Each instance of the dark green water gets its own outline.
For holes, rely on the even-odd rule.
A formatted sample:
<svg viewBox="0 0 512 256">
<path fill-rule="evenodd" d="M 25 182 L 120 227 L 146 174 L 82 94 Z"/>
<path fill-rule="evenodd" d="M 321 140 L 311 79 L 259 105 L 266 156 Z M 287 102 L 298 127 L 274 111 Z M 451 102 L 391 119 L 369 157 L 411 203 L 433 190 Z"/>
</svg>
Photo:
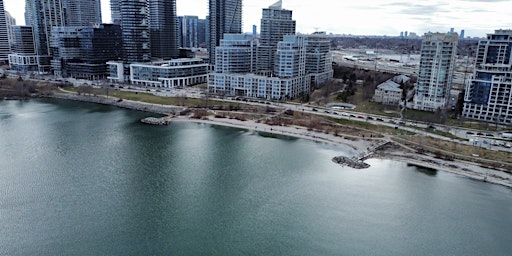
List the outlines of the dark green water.
<svg viewBox="0 0 512 256">
<path fill-rule="evenodd" d="M 442 172 L 422 170 L 392 161 L 370 160 L 371 169 L 357 170 L 341 167 L 329 161 L 334 155 L 354 154 L 347 148 L 298 139 L 265 137 L 249 131 L 189 123 L 176 123 L 161 127 L 142 125 L 138 120 L 151 114 L 91 104 L 62 101 L 32 100 L 28 101 L 0 101 L 0 255 L 510 255 L 512 251 L 512 191 L 506 188 Z"/>
</svg>

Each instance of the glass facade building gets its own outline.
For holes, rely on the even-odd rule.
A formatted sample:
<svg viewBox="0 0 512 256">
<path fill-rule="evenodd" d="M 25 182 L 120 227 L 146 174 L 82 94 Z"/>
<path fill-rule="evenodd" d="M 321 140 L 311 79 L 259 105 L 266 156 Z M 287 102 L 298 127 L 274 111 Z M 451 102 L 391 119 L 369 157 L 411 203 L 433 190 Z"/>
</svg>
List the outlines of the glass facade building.
<svg viewBox="0 0 512 256">
<path fill-rule="evenodd" d="M 242 0 L 209 0 L 209 15 L 208 19 L 209 27 L 209 45 L 208 50 L 209 54 L 210 64 L 215 65 L 215 49 L 219 44 L 221 39 L 223 39 L 223 35 L 227 33 L 235 34 L 242 33 Z"/>
<path fill-rule="evenodd" d="M 488 34 L 486 39 L 480 40 L 478 45 L 474 70 L 472 77 L 469 81 L 466 88 L 462 115 L 466 118 L 488 122 L 493 122 L 503 124 L 512 124 L 512 30 L 497 30 L 492 34 Z"/>
<path fill-rule="evenodd" d="M 150 19 L 149 23 L 150 33 L 150 39 L 151 57 L 166 60 L 179 57 L 178 44 L 177 18 L 176 11 L 176 0 L 149 0 L 149 13 Z"/>
<path fill-rule="evenodd" d="M 52 32 L 52 39 L 51 44 L 54 54 L 52 61 L 52 67 L 55 75 L 65 77 L 71 77 L 80 79 L 95 80 L 103 79 L 107 78 L 108 73 L 106 61 L 115 60 L 122 60 L 122 50 L 121 29 L 119 25 L 111 24 L 101 24 L 101 25 L 85 27 L 75 27 L 71 26 L 65 27 L 55 27 Z"/>
<path fill-rule="evenodd" d="M 150 36 L 149 25 L 149 4 L 148 0 L 118 0 L 120 14 L 119 14 L 122 31 L 122 37 L 125 61 L 129 63 L 142 62 L 149 62 L 151 59 Z"/>
</svg>

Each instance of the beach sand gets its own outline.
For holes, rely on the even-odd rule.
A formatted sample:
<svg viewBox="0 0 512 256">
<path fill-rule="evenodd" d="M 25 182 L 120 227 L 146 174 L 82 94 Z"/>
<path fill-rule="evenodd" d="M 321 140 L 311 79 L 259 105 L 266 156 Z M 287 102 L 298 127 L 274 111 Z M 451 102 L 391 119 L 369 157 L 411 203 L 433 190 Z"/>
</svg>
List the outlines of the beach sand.
<svg viewBox="0 0 512 256">
<path fill-rule="evenodd" d="M 293 126 L 273 126 L 262 123 L 258 123 L 252 120 L 243 121 L 235 119 L 223 118 L 218 118 L 211 116 L 207 118 L 199 119 L 192 118 L 185 116 L 178 116 L 172 119 L 172 122 L 193 122 L 230 127 L 271 133 L 281 135 L 289 136 L 321 142 L 347 146 L 359 153 L 365 153 L 367 149 L 380 143 L 387 138 L 357 138 L 350 136 L 328 134 L 309 130 L 305 127 Z M 384 159 L 402 162 L 448 172 L 460 175 L 474 179 L 501 185 L 512 188 L 512 174 L 483 167 L 474 164 L 474 163 L 455 160 L 451 161 L 440 159 L 427 155 L 396 149 L 390 149 L 380 150 L 370 158 Z"/>
<path fill-rule="evenodd" d="M 364 138 L 341 134 L 336 135 L 309 130 L 305 127 L 297 126 L 274 126 L 249 120 L 243 121 L 235 119 L 223 118 L 219 118 L 212 116 L 200 119 L 192 118 L 189 116 L 183 116 L 175 115 L 172 119 L 171 126 L 173 122 L 196 122 L 214 125 L 224 126 L 270 133 L 306 139 L 321 142 L 347 146 L 355 150 L 358 154 L 366 152 L 370 148 L 386 140 L 390 141 L 390 138 Z M 392 149 L 380 150 L 370 157 L 402 162 L 448 172 L 479 180 L 497 184 L 512 188 L 512 174 L 479 166 L 472 162 L 458 161 L 460 160 L 451 161 L 438 159 L 433 156 L 423 154 L 419 154 L 403 148 L 396 147 Z M 85 101 L 111 105 L 126 108 L 161 114 L 178 113 L 185 108 L 176 106 L 170 106 L 125 100 L 120 102 L 113 98 L 82 96 L 74 94 L 67 94 L 57 93 L 49 97 L 71 100 Z"/>
</svg>

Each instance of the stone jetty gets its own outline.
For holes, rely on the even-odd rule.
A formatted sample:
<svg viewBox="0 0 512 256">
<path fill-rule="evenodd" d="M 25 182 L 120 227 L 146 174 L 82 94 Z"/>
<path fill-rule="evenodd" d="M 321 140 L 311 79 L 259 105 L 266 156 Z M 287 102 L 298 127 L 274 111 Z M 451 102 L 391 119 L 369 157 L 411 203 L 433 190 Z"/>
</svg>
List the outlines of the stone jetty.
<svg viewBox="0 0 512 256">
<path fill-rule="evenodd" d="M 351 158 L 343 156 L 335 156 L 337 157 L 333 157 L 332 161 L 339 164 L 344 165 L 357 169 L 362 169 L 370 167 L 370 165 L 362 161 L 359 161 L 353 158 Z"/>
<path fill-rule="evenodd" d="M 369 148 L 366 152 L 364 152 L 359 155 L 353 157 L 337 156 L 332 159 L 332 161 L 339 164 L 344 165 L 357 169 L 361 169 L 370 167 L 370 165 L 364 162 L 363 161 L 372 155 L 378 149 L 389 143 L 389 141 L 384 141 L 374 146 Z"/>
<path fill-rule="evenodd" d="M 158 118 L 156 117 L 148 117 L 140 120 L 142 123 L 154 125 L 167 125 L 171 123 L 172 116 L 166 116 Z"/>
</svg>

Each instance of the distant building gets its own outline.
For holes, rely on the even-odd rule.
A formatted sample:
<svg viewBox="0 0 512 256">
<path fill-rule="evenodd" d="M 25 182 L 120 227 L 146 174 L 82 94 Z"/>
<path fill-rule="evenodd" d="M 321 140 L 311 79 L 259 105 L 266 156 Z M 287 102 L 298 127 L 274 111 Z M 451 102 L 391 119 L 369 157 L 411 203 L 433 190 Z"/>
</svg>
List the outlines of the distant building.
<svg viewBox="0 0 512 256">
<path fill-rule="evenodd" d="M 183 16 L 178 16 L 177 19 L 177 32 L 178 38 L 177 36 L 178 42 L 178 49 L 184 47 L 183 44 L 183 37 L 182 39 L 183 31 Z"/>
<path fill-rule="evenodd" d="M 66 19 L 62 1 L 60 0 L 45 1 L 41 0 L 32 0 L 26 1 L 25 10 L 26 24 L 32 27 L 35 40 L 35 44 L 37 53 L 38 72 L 51 72 L 51 66 L 50 62 L 53 54 L 50 44 L 52 27 L 62 27 L 66 25 Z"/>
<path fill-rule="evenodd" d="M 121 29 L 119 25 L 111 24 L 101 24 L 101 25 L 82 27 L 83 26 L 75 27 L 71 26 L 65 27 L 53 27 L 51 45 L 54 54 L 51 62 L 53 71 L 56 76 L 93 80 L 105 79 L 108 75 L 106 62 L 112 60 L 122 60 L 122 50 Z"/>
<path fill-rule="evenodd" d="M 400 84 L 397 83 L 392 80 L 388 80 L 377 86 L 373 99 L 372 98 L 373 102 L 381 103 L 387 105 L 399 105 L 401 101 L 402 97 L 402 92 L 404 91 L 400 88 Z"/>
<path fill-rule="evenodd" d="M 421 53 L 420 66 L 415 94 L 413 100 L 413 108 L 418 110 L 429 111 L 434 111 L 445 108 L 449 101 L 454 71 L 458 37 L 457 33 L 433 33 L 429 32 L 424 35 L 421 47 Z"/>
<path fill-rule="evenodd" d="M 166 60 L 179 57 L 178 44 L 177 19 L 176 8 L 176 0 L 149 0 L 149 18 L 150 16 L 149 24 L 139 24 L 135 23 L 131 25 L 143 26 L 141 25 L 149 26 L 150 40 L 151 58 L 156 58 Z M 139 38 L 143 39 L 147 36 L 142 33 Z M 148 61 L 144 57 L 142 61 Z M 137 22 L 144 22 L 144 18 L 143 20 Z M 142 45 L 143 49 L 146 45 Z M 129 62 L 133 64 L 133 61 Z"/>
<path fill-rule="evenodd" d="M 101 15 L 101 7 L 100 0 L 66 0 L 62 2 L 63 8 L 65 15 L 65 24 L 68 26 L 91 26 L 99 24 L 102 22 Z"/>
<path fill-rule="evenodd" d="M 208 67 L 209 65 L 199 58 L 182 59 L 177 59 L 148 63 L 135 63 L 130 65 L 130 78 L 131 84 L 143 86 L 162 88 L 181 88 L 193 85 L 207 83 Z"/>
<path fill-rule="evenodd" d="M 114 25 L 115 24 L 121 25 L 121 5 L 120 1 L 122 0 L 110 0 L 111 21 Z"/>
<path fill-rule="evenodd" d="M 466 118 L 488 122 L 512 125 L 512 45 L 512 30 L 497 30 L 492 34 L 488 34 L 487 38 L 479 41 L 473 75 L 466 87 L 462 115 Z"/>
<path fill-rule="evenodd" d="M 13 70 L 22 72 L 39 71 L 37 50 L 36 49 L 35 38 L 32 26 L 12 26 L 13 35 L 13 39 L 11 42 L 12 53 L 8 55 L 10 68 Z"/>
<path fill-rule="evenodd" d="M 209 45 L 208 49 L 210 64 L 215 65 L 215 49 L 220 43 L 220 41 L 226 33 L 237 34 L 242 33 L 242 0 L 209 0 L 209 14 L 208 18 L 209 28 Z"/>
<path fill-rule="evenodd" d="M 6 11 L 5 13 L 6 17 L 6 22 L 8 39 L 10 50 L 12 53 L 12 49 L 11 45 L 14 39 L 12 27 L 16 25 L 16 21 L 15 18 L 12 17 L 9 12 Z"/>
<path fill-rule="evenodd" d="M 258 48 L 257 69 L 258 74 L 267 75 L 271 75 L 274 70 L 274 64 L 275 50 L 278 43 L 282 40 L 285 35 L 295 35 L 296 22 L 292 18 L 292 10 L 287 10 L 282 8 L 282 2 L 279 1 L 268 7 L 263 9 L 260 28 L 260 36 Z"/>
<path fill-rule="evenodd" d="M 321 32 L 316 32 L 310 35 L 304 35 L 306 52 L 305 69 L 306 74 L 311 78 L 311 84 L 315 86 L 324 84 L 327 80 L 332 79 L 334 73 L 332 65 L 333 60 L 332 55 L 330 51 L 330 46 L 331 42 L 329 38 L 325 33 Z"/>
<path fill-rule="evenodd" d="M 118 1 L 115 6 L 118 9 L 114 10 L 112 5 L 112 13 L 119 12 L 119 15 L 113 16 L 115 20 L 119 19 L 122 30 L 122 36 L 124 55 L 124 61 L 128 63 L 145 62 L 149 62 L 151 59 L 150 35 L 149 6 L 147 0 L 116 0 Z M 158 38 L 157 34 L 154 38 Z"/>
<path fill-rule="evenodd" d="M 0 0 L 0 62 L 7 62 L 8 58 L 8 55 L 11 53 L 10 48 L 8 30 L 6 15 L 6 13 L 4 9 L 4 5 L 3 0 Z"/>
<path fill-rule="evenodd" d="M 207 48 L 207 44 L 208 40 L 207 39 L 208 29 L 207 20 L 205 19 L 198 19 L 197 24 L 197 47 L 203 48 Z"/>
<path fill-rule="evenodd" d="M 184 16 L 182 17 L 181 28 L 181 47 L 188 48 L 195 48 L 199 47 L 198 36 L 199 29 L 198 24 L 198 20 L 199 22 L 198 16 Z"/>
</svg>

